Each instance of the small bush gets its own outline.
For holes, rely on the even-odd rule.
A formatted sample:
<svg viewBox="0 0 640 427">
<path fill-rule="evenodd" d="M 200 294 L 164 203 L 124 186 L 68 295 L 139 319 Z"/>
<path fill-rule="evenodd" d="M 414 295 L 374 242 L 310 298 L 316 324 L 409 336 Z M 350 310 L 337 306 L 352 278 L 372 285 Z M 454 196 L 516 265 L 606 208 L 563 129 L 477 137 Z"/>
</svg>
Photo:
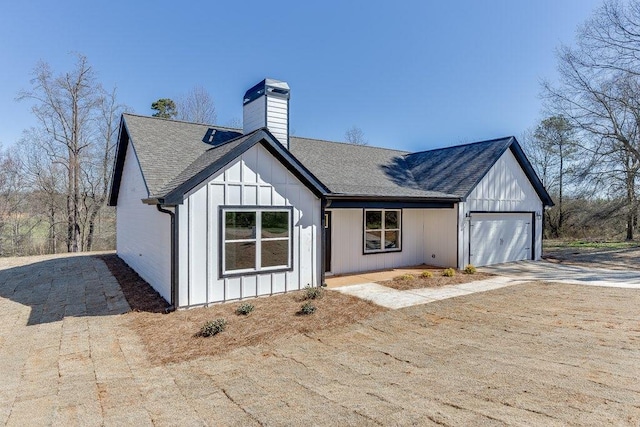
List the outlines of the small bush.
<svg viewBox="0 0 640 427">
<path fill-rule="evenodd" d="M 475 274 L 477 270 L 476 267 L 470 264 L 465 267 L 464 272 L 466 274 Z"/>
<path fill-rule="evenodd" d="M 236 310 L 236 314 L 241 315 L 247 315 L 254 310 L 255 306 L 249 303 L 244 303 L 239 306 L 238 306 Z"/>
<path fill-rule="evenodd" d="M 451 277 L 455 276 L 455 270 L 452 268 L 448 268 L 443 271 L 442 275 L 446 277 Z"/>
<path fill-rule="evenodd" d="M 316 307 L 310 302 L 305 302 L 307 303 L 303 304 L 299 312 L 299 314 L 305 315 L 309 315 L 314 313 L 316 311 Z"/>
<path fill-rule="evenodd" d="M 317 287 L 313 287 L 309 285 L 307 285 L 304 289 L 305 294 L 304 295 L 306 300 L 313 299 L 320 299 L 322 296 L 322 292 L 323 292 L 322 288 Z"/>
<path fill-rule="evenodd" d="M 214 320 L 206 322 L 203 326 L 200 331 L 200 335 L 204 337 L 208 337 L 213 336 L 225 330 L 227 322 L 224 318 L 219 318 Z"/>
<path fill-rule="evenodd" d="M 430 271 L 424 271 L 421 273 L 421 277 L 424 278 L 432 278 L 433 276 L 432 272 Z"/>
<path fill-rule="evenodd" d="M 399 276 L 394 277 L 393 281 L 411 281 L 415 279 L 415 276 L 412 275 L 407 273 Z"/>
</svg>

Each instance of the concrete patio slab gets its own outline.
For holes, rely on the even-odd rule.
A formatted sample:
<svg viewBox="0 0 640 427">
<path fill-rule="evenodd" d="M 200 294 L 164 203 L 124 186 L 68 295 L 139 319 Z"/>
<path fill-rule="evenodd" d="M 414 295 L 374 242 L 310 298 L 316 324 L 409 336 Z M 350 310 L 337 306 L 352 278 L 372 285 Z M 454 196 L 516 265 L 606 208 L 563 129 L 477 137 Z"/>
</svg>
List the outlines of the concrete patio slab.
<svg viewBox="0 0 640 427">
<path fill-rule="evenodd" d="M 393 309 L 397 309 L 430 302 L 435 300 L 414 293 L 410 293 L 406 291 L 400 291 L 374 283 L 364 283 L 366 284 L 350 285 L 332 289 L 337 291 L 371 301 L 378 305 Z"/>
<path fill-rule="evenodd" d="M 482 267 L 481 271 L 504 276 L 517 278 L 521 280 L 540 280 L 560 283 L 633 289 L 640 289 L 640 270 L 614 270 L 574 265 L 557 264 L 542 260 L 543 261 L 525 261 Z"/>
<path fill-rule="evenodd" d="M 455 297 L 493 290 L 508 286 L 511 286 L 523 282 L 509 277 L 495 277 L 495 278 L 455 285 L 432 288 L 424 288 L 402 291 L 394 289 L 375 283 L 366 283 L 332 288 L 334 290 L 370 301 L 381 306 L 392 309 L 398 309 Z"/>
</svg>

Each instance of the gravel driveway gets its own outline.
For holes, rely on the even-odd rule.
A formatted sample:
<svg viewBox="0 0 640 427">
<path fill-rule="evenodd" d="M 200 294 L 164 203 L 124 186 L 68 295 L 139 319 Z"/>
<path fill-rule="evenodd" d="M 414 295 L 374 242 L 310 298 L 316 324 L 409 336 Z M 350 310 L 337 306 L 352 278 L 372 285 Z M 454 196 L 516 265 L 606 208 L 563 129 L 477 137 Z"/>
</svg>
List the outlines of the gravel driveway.
<svg viewBox="0 0 640 427">
<path fill-rule="evenodd" d="M 17 262 L 0 273 L 0 424 L 19 425 L 475 425 L 636 425 L 640 423 L 640 291 L 636 289 L 531 282 L 387 312 L 348 327 L 295 336 L 263 346 L 244 348 L 224 355 L 157 367 L 149 362 L 139 336 L 125 326 L 129 317 L 120 295 L 102 261 L 88 255 Z"/>
</svg>

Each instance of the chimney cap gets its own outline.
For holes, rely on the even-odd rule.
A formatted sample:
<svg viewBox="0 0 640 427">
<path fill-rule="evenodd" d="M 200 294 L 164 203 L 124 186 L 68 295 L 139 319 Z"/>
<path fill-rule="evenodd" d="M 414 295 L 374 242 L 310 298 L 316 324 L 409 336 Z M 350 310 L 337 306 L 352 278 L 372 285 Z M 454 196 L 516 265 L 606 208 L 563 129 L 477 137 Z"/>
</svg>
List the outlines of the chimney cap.
<svg viewBox="0 0 640 427">
<path fill-rule="evenodd" d="M 287 99 L 290 97 L 290 88 L 286 82 L 268 78 L 266 78 L 248 90 L 246 92 L 243 99 L 243 105 L 245 105 L 264 95 L 277 97 Z"/>
</svg>

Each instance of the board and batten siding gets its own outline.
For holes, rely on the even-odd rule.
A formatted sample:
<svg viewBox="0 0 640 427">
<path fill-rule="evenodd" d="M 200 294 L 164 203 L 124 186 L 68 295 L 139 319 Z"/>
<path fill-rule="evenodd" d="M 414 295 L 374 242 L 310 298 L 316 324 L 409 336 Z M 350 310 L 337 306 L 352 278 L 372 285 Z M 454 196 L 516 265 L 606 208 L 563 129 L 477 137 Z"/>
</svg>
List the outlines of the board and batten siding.
<svg viewBox="0 0 640 427">
<path fill-rule="evenodd" d="M 542 221 L 543 203 L 515 157 L 511 150 L 507 150 L 498 160 L 467 197 L 466 202 L 459 204 L 459 215 L 462 226 L 459 231 L 460 252 L 461 256 L 458 267 L 462 269 L 469 260 L 469 212 L 529 212 L 539 214 L 534 216 L 535 220 L 535 234 L 534 238 L 536 260 L 540 259 L 542 251 Z"/>
<path fill-rule="evenodd" d="M 178 274 L 179 280 L 179 306 L 186 307 L 279 293 L 319 285 L 321 265 L 320 241 L 321 235 L 320 200 L 261 145 L 255 145 L 188 195 L 183 204 L 178 206 L 179 248 Z M 293 271 L 267 273 L 249 273 L 243 276 L 220 278 L 220 206 L 291 206 L 293 210 L 293 252 Z"/>
<path fill-rule="evenodd" d="M 456 266 L 457 258 L 455 237 L 457 222 L 456 209 L 402 209 L 402 250 L 397 252 L 388 252 L 369 254 L 363 254 L 363 248 L 364 218 L 362 209 L 331 209 L 332 215 L 331 239 L 332 243 L 331 264 L 332 274 L 342 274 L 410 266 L 425 264 L 446 267 Z"/>
<path fill-rule="evenodd" d="M 169 302 L 171 301 L 171 222 L 170 215 L 158 211 L 155 205 L 149 205 L 142 203 L 142 199 L 147 198 L 148 194 L 135 151 L 130 141 L 127 148 L 118 196 L 116 212 L 117 231 L 116 240 L 117 255 L 122 259 Z"/>
</svg>

